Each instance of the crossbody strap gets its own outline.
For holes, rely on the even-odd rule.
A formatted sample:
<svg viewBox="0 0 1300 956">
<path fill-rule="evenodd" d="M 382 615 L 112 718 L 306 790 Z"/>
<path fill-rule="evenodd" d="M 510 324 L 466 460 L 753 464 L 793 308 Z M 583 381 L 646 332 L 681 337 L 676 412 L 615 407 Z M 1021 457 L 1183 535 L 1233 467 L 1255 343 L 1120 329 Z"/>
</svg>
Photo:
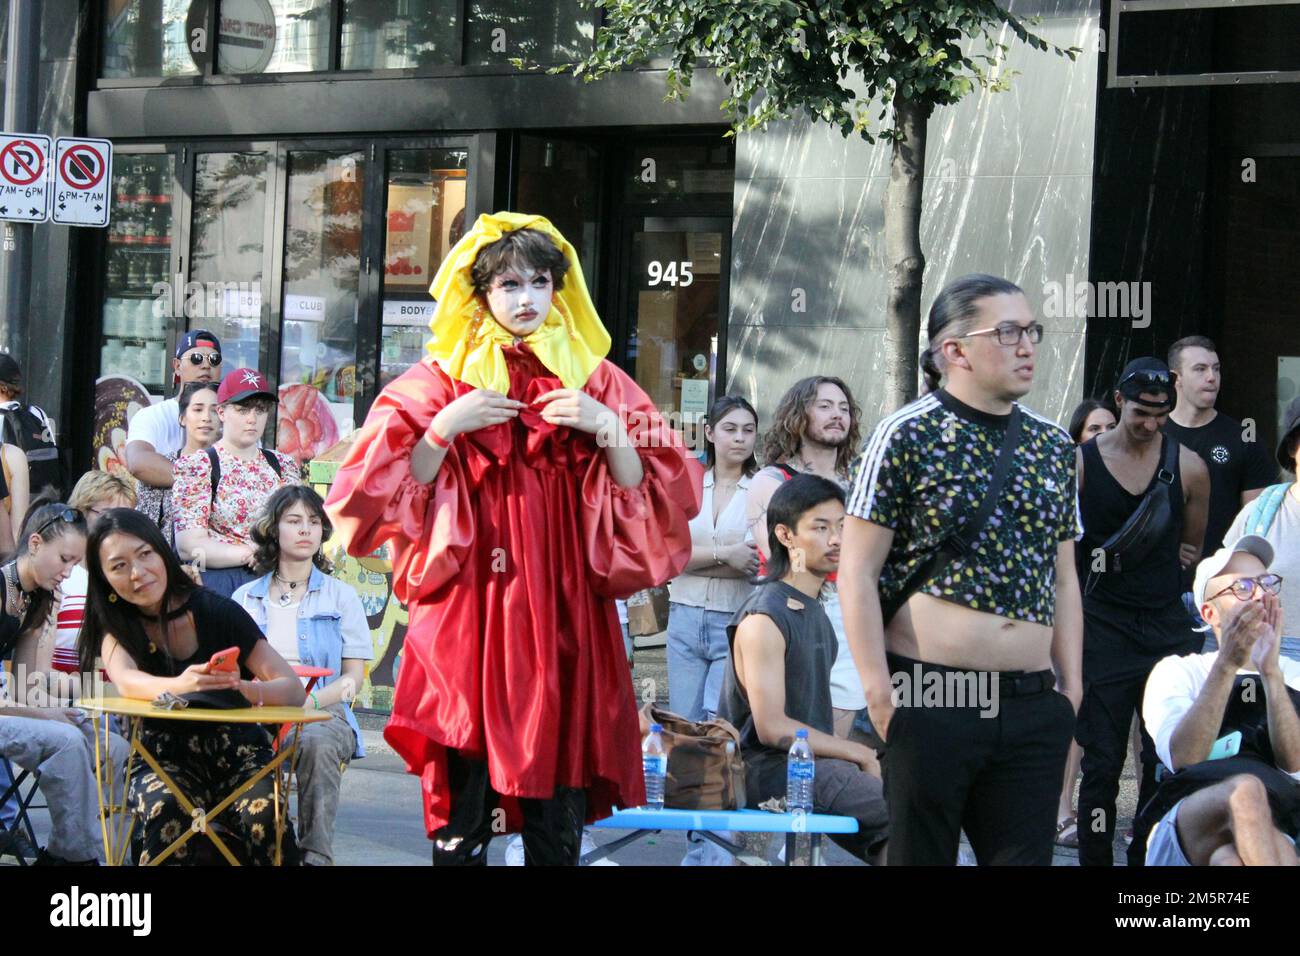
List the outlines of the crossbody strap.
<svg viewBox="0 0 1300 956">
<path fill-rule="evenodd" d="M 969 553 L 996 505 L 1010 471 L 1015 450 L 1018 445 L 1021 428 L 1021 413 L 1018 405 L 1013 406 L 991 479 L 979 507 L 971 518 L 947 536 L 935 553 L 910 574 L 897 594 L 882 606 L 882 619 L 886 625 L 923 583 L 937 575 L 955 558 Z"/>
</svg>

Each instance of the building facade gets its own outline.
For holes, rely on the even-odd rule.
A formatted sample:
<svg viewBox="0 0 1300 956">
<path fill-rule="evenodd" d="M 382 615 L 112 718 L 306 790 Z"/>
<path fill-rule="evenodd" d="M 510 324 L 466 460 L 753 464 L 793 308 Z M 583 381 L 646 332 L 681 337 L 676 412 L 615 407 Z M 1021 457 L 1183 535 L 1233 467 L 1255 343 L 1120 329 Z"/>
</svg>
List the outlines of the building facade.
<svg viewBox="0 0 1300 956">
<path fill-rule="evenodd" d="M 172 345 L 186 328 L 209 328 L 223 339 L 227 366 L 258 365 L 282 391 L 276 444 L 308 463 L 346 437 L 386 382 L 419 358 L 433 306 L 425 290 L 442 257 L 477 214 L 502 208 L 545 214 L 574 242 L 619 363 L 689 435 L 714 396 L 733 391 L 753 401 L 765 422 L 784 388 L 805 374 L 839 374 L 854 388 L 868 427 L 884 413 L 883 339 L 886 290 L 882 204 L 890 150 L 799 120 L 728 140 L 718 107 L 726 92 L 713 75 L 700 73 L 686 102 L 666 104 L 662 61 L 591 84 L 517 70 L 510 61 L 567 62 L 591 49 L 595 14 L 567 0 L 44 0 L 39 133 L 104 137 L 114 142 L 112 223 L 104 230 L 36 226 L 31 312 L 0 321 L 30 323 L 26 356 L 32 398 L 55 414 L 74 469 L 117 466 L 130 412 L 169 393 Z M 1074 61 L 1016 44 L 1009 31 L 1011 91 L 975 94 L 930 118 L 923 211 L 924 307 L 949 278 L 981 270 L 1019 282 L 1048 329 L 1028 404 L 1061 421 L 1083 394 L 1103 394 L 1124 362 L 1196 331 L 1216 337 L 1226 367 L 1222 408 L 1259 421 L 1260 440 L 1273 440 L 1277 411 L 1300 383 L 1300 308 L 1291 264 L 1300 250 L 1300 87 L 1295 81 L 1300 5 L 1280 3 L 1228 11 L 1167 2 L 1151 13 L 1089 0 L 1035 0 L 1010 4 L 1046 40 L 1082 51 Z M 380 559 L 356 571 L 385 627 L 395 626 Z M 376 681 L 389 680 L 398 640 L 377 667 Z M 1237 82 L 1204 81 L 1203 76 L 1237 73 Z"/>
</svg>

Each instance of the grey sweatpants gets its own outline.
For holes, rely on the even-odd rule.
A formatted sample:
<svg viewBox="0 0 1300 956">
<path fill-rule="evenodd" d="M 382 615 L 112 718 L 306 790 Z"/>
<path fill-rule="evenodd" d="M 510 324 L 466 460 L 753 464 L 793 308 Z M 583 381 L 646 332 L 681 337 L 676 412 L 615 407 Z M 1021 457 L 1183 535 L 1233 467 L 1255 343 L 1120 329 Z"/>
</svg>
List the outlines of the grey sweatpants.
<svg viewBox="0 0 1300 956">
<path fill-rule="evenodd" d="M 305 725 L 302 730 L 296 769 L 298 797 L 298 843 L 304 865 L 333 866 L 332 845 L 343 770 L 355 751 L 356 739 L 344 716 L 344 704 L 338 703 L 326 709 L 333 715 L 331 720 Z"/>
<path fill-rule="evenodd" d="M 95 748 L 92 722 L 85 717 L 79 727 L 55 720 L 5 716 L 0 709 L 0 752 L 18 767 L 39 773 L 39 788 L 49 806 L 51 832 L 46 849 L 53 855 L 76 862 L 102 858 L 103 841 L 99 821 L 99 801 L 95 787 Z M 108 757 L 115 763 L 114 778 L 119 780 L 129 749 L 127 742 L 111 732 L 108 736 Z"/>
</svg>

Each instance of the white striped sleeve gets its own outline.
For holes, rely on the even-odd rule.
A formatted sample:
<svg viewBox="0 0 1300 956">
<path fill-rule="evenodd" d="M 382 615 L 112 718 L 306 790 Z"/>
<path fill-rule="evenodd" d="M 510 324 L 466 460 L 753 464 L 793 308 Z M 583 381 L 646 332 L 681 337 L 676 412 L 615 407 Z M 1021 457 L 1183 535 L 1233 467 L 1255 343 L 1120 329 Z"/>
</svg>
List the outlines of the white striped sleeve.
<svg viewBox="0 0 1300 956">
<path fill-rule="evenodd" d="M 890 465 L 890 448 L 900 427 L 909 420 L 924 414 L 939 404 L 934 395 L 927 395 L 882 420 L 875 428 L 864 449 L 854 484 L 850 492 L 846 510 L 848 514 L 888 527 L 894 527 L 897 520 L 897 493 L 904 489 L 895 487 L 896 480 L 901 478 Z"/>
</svg>

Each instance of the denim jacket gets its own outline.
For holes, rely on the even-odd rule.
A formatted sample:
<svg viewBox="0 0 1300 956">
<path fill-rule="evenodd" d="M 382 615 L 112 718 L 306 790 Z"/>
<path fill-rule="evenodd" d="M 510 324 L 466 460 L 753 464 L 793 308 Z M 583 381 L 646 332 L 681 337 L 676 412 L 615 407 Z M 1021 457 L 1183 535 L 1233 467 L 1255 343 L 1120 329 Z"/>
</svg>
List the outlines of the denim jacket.
<svg viewBox="0 0 1300 956">
<path fill-rule="evenodd" d="M 355 591 L 347 584 L 322 572 L 313 565 L 307 587 L 298 611 L 298 638 L 299 658 L 303 665 L 331 669 L 333 675 L 321 678 L 317 686 L 326 687 L 341 676 L 345 632 L 358 641 L 362 635 L 370 645 L 370 632 L 363 607 Z M 268 621 L 266 605 L 272 574 L 268 574 L 240 587 L 231 598 L 244 608 L 265 635 Z M 344 704 L 345 717 L 356 738 L 355 758 L 363 757 L 365 752 L 359 727 L 350 705 Z"/>
</svg>

